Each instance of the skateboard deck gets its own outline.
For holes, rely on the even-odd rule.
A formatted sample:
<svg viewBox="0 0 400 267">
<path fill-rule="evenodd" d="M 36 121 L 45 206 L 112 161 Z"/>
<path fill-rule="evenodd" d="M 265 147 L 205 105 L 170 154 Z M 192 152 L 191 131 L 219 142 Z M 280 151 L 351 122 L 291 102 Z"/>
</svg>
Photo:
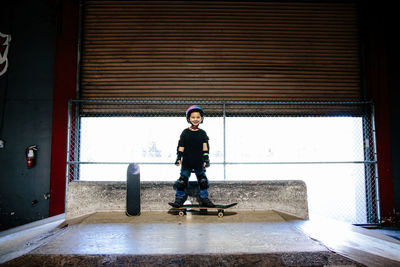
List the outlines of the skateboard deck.
<svg viewBox="0 0 400 267">
<path fill-rule="evenodd" d="M 136 164 L 129 164 L 127 171 L 127 185 L 126 208 L 126 215 L 129 216 L 135 216 L 140 215 L 141 208 L 140 189 L 140 173 L 139 166 Z"/>
<path fill-rule="evenodd" d="M 232 204 L 224 205 L 215 205 L 215 207 L 208 207 L 202 206 L 198 204 L 194 204 L 184 205 L 178 208 L 176 207 L 171 208 L 174 210 L 178 210 L 179 211 L 178 214 L 180 216 L 184 216 L 188 210 L 198 210 L 201 212 L 206 212 L 209 210 L 216 210 L 218 215 L 220 218 L 224 216 L 224 212 L 225 210 L 237 205 L 237 203 L 230 203 Z"/>
</svg>

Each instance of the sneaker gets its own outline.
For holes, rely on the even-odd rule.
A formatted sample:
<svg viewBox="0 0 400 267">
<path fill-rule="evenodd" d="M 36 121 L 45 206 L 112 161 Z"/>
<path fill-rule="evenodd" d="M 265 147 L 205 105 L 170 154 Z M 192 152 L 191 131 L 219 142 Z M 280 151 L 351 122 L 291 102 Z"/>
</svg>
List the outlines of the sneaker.
<svg viewBox="0 0 400 267">
<path fill-rule="evenodd" d="M 208 197 L 204 198 L 200 198 L 200 205 L 206 207 L 215 207 L 215 205 L 210 201 Z"/>
<path fill-rule="evenodd" d="M 173 202 L 169 202 L 170 205 L 176 208 L 182 207 L 183 206 L 185 201 L 186 201 L 187 197 L 185 198 L 175 198 L 175 201 Z"/>
</svg>

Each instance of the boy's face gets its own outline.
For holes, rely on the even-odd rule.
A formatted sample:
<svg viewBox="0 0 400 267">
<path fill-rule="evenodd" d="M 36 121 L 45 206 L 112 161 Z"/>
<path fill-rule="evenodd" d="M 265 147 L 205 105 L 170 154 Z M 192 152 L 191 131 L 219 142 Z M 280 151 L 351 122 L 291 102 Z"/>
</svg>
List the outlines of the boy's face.
<svg viewBox="0 0 400 267">
<path fill-rule="evenodd" d="M 193 126 L 198 126 L 202 121 L 202 116 L 201 118 L 200 112 L 196 112 L 196 111 L 190 114 L 189 120 Z"/>
</svg>

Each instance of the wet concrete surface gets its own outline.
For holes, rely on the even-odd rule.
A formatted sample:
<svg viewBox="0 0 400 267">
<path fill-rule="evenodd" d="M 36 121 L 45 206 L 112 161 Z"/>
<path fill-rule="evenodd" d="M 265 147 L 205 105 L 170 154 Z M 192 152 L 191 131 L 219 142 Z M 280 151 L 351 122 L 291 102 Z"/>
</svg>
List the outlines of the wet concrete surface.
<svg viewBox="0 0 400 267">
<path fill-rule="evenodd" d="M 400 250 L 400 241 L 374 233 L 370 235 L 368 230 L 317 221 L 298 220 L 275 211 L 232 211 L 220 218 L 215 214 L 204 214 L 188 212 L 186 216 L 181 217 L 172 212 L 143 212 L 140 216 L 128 217 L 122 212 L 112 212 L 96 213 L 76 221 L 67 221 L 59 227 L 58 235 L 53 238 L 44 239 L 42 244 L 24 255 L 4 263 L 3 266 L 400 266 L 395 252 Z"/>
<path fill-rule="evenodd" d="M 87 218 L 68 232 L 56 239 L 32 252 L 36 254 L 137 254 L 141 255 L 152 254 L 218 254 L 226 253 L 235 254 L 239 253 L 292 252 L 326 251 L 326 248 L 306 236 L 295 227 L 287 222 L 278 214 L 274 212 L 251 212 L 231 213 L 227 212 L 223 218 L 218 218 L 216 214 L 203 215 L 189 213 L 183 217 L 163 212 L 147 212 L 137 217 L 128 217 L 119 212 L 109 213 L 97 213 Z"/>
</svg>

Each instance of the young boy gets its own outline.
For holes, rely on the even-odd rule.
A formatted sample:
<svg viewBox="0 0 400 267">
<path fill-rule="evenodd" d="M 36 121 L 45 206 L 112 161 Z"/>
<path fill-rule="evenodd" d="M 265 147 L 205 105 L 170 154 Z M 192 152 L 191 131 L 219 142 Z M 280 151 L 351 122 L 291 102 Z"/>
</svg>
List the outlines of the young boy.
<svg viewBox="0 0 400 267">
<path fill-rule="evenodd" d="M 186 189 L 191 172 L 194 171 L 199 185 L 200 195 L 200 205 L 208 207 L 214 207 L 214 205 L 208 198 L 208 192 L 209 184 L 205 172 L 205 168 L 210 166 L 208 153 L 209 153 L 208 137 L 205 131 L 199 128 L 199 124 L 203 123 L 204 115 L 203 109 L 199 106 L 192 106 L 187 109 L 186 114 L 187 122 L 191 124 L 191 126 L 183 131 L 180 137 L 175 165 L 179 166 L 182 164 L 179 178 L 176 183 L 176 194 L 175 201 L 168 204 L 174 207 L 181 207 L 187 199 Z"/>
</svg>

